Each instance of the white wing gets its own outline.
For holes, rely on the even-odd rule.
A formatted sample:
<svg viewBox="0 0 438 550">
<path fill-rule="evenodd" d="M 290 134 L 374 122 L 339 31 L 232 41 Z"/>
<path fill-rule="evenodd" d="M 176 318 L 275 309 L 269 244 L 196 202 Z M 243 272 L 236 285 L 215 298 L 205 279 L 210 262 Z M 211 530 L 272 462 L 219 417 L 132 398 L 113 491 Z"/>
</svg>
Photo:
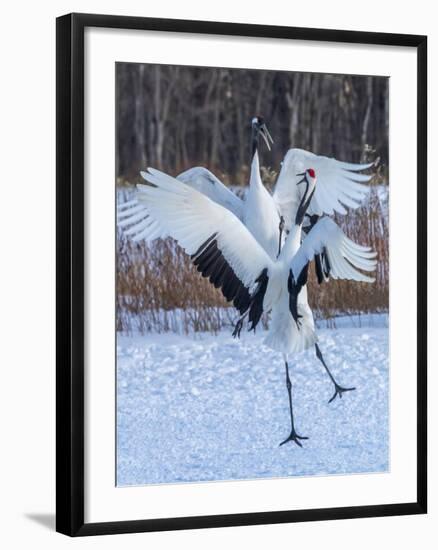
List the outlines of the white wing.
<svg viewBox="0 0 438 550">
<path fill-rule="evenodd" d="M 135 199 L 128 201 L 117 206 L 117 223 L 118 227 L 122 228 L 125 235 L 130 236 L 134 241 L 138 241 L 142 240 L 151 241 L 158 238 L 165 238 L 168 236 L 163 226 L 160 226 L 159 222 L 150 216 L 147 206 L 147 198 L 138 189 Z"/>
<path fill-rule="evenodd" d="M 143 240 L 149 241 L 159 238 L 164 238 L 168 236 L 164 228 L 155 220 L 151 219 L 148 212 L 148 198 L 143 193 L 141 188 L 139 188 L 135 199 L 118 206 L 117 212 L 118 226 L 124 228 L 125 234 L 132 237 L 134 241 Z M 232 192 L 211 172 L 205 168 L 201 167 L 194 167 L 178 175 L 177 179 L 188 185 L 234 213 L 240 219 L 242 219 L 243 211 L 243 201 Z M 141 172 L 143 178 L 145 172 Z"/>
<path fill-rule="evenodd" d="M 240 219 L 242 219 L 243 213 L 243 201 L 225 186 L 214 174 L 204 167 L 194 167 L 178 175 L 177 179 L 189 185 L 209 198 L 232 212 Z"/>
<path fill-rule="evenodd" d="M 230 301 L 243 313 L 249 306 L 250 294 L 256 290 L 260 276 L 265 269 L 269 269 L 274 264 L 268 255 L 238 218 L 226 208 L 213 201 L 199 191 L 160 171 L 150 168 L 147 173 L 142 174 L 145 179 L 154 186 L 138 185 L 140 194 L 147 202 L 149 216 L 158 229 L 165 232 L 176 240 L 192 258 L 198 270 L 218 288 L 220 287 L 225 297 Z"/>
<path fill-rule="evenodd" d="M 308 210 L 309 215 L 316 214 L 320 216 L 324 214 L 332 215 L 335 211 L 342 214 L 346 213 L 344 206 L 357 208 L 368 193 L 369 187 L 361 184 L 369 181 L 372 176 L 356 173 L 371 167 L 374 164 L 354 164 L 342 162 L 335 159 L 316 155 L 308 151 L 297 149 L 290 149 L 285 156 L 273 195 L 278 207 L 286 222 L 286 228 L 290 227 L 293 222 L 301 197 L 301 189 L 297 184 L 302 178 L 296 174 L 301 174 L 306 170 L 312 168 L 316 171 L 317 182 L 315 191 Z"/>
<path fill-rule="evenodd" d="M 376 255 L 370 248 L 359 245 L 350 240 L 334 221 L 326 216 L 318 221 L 305 238 L 291 263 L 291 267 L 295 281 L 299 280 L 300 275 L 306 266 L 316 255 L 324 253 L 328 260 L 329 276 L 335 279 L 347 279 L 369 283 L 374 282 L 374 278 L 367 276 L 357 270 L 359 269 L 369 272 L 374 271 L 377 263 L 375 259 Z"/>
</svg>

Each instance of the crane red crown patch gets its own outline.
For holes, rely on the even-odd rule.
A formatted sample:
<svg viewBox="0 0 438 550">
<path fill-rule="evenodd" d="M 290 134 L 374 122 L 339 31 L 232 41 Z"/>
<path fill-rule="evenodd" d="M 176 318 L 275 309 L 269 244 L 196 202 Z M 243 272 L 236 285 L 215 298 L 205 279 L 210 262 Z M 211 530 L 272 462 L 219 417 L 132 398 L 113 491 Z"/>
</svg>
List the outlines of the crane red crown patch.
<svg viewBox="0 0 438 550">
<path fill-rule="evenodd" d="M 315 178 L 315 171 L 311 168 L 307 170 L 307 171 L 310 176 L 310 177 Z"/>
</svg>

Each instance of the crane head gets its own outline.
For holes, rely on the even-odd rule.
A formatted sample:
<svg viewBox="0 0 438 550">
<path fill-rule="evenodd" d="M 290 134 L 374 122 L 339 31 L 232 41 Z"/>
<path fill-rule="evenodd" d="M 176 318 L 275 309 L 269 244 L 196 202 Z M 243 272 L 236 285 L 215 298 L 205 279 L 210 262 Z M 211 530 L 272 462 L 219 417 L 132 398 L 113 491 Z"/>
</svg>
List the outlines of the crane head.
<svg viewBox="0 0 438 550">
<path fill-rule="evenodd" d="M 310 169 L 306 169 L 303 173 L 296 174 L 298 178 L 299 177 L 303 178 L 297 182 L 297 186 L 298 185 L 304 182 L 305 182 L 313 187 L 316 182 L 316 174 L 314 169 L 312 168 L 308 168 Z"/>
<path fill-rule="evenodd" d="M 302 176 L 301 180 L 297 182 L 297 186 L 305 181 L 305 189 L 298 208 L 296 215 L 295 224 L 300 225 L 303 223 L 304 217 L 312 199 L 315 190 L 316 182 L 316 175 L 314 169 L 310 168 L 305 170 L 305 172 L 296 175 L 299 177 Z"/>
<path fill-rule="evenodd" d="M 274 141 L 267 128 L 266 124 L 262 116 L 256 116 L 252 118 L 251 123 L 253 135 L 253 139 L 257 139 L 259 135 L 261 135 L 269 151 L 271 150 L 271 146 L 274 142 Z"/>
</svg>

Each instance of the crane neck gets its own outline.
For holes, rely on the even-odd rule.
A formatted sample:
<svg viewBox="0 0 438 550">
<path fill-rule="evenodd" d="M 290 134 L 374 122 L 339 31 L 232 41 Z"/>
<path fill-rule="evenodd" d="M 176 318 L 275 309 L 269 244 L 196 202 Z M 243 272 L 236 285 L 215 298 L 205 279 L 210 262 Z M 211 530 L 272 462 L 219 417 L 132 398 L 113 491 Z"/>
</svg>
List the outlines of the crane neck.
<svg viewBox="0 0 438 550">
<path fill-rule="evenodd" d="M 257 151 L 256 151 L 251 163 L 251 170 L 249 178 L 249 189 L 257 189 L 262 187 L 264 188 L 262 180 L 260 176 L 260 166 L 259 155 Z"/>
<path fill-rule="evenodd" d="M 251 156 L 253 159 L 255 155 L 258 151 L 259 137 L 259 132 L 253 125 L 251 133 Z"/>
<path fill-rule="evenodd" d="M 314 193 L 316 180 L 312 179 L 311 184 L 306 178 L 306 186 L 304 194 L 300 202 L 296 215 L 294 225 L 293 225 L 280 254 L 279 259 L 289 263 L 300 248 L 301 243 L 302 227 L 305 215 L 308 209 Z"/>
<path fill-rule="evenodd" d="M 260 174 L 260 167 L 258 151 L 256 150 L 253 156 L 252 163 L 251 162 L 250 180 L 249 185 L 250 183 L 250 188 L 253 187 L 263 186 L 261 179 Z"/>
<path fill-rule="evenodd" d="M 292 226 L 290 231 L 287 237 L 284 245 L 282 249 L 278 260 L 289 264 L 299 249 L 301 244 L 302 227 L 302 223 L 300 224 L 296 224 Z"/>
</svg>

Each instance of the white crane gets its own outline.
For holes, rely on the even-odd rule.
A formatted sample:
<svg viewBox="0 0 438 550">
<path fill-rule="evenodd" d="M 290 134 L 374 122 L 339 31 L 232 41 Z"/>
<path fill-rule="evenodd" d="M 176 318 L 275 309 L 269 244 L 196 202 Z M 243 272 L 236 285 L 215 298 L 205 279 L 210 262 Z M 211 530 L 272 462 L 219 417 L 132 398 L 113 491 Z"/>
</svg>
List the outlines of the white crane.
<svg viewBox="0 0 438 550">
<path fill-rule="evenodd" d="M 338 213 L 346 214 L 345 206 L 357 208 L 369 192 L 369 188 L 364 184 L 373 176 L 357 173 L 371 167 L 374 163 L 362 164 L 347 163 L 299 149 L 290 149 L 284 157 L 272 196 L 265 188 L 260 177 L 258 150 L 258 139 L 261 134 L 269 149 L 273 141 L 262 117 L 254 117 L 251 122 L 252 135 L 251 140 L 252 150 L 249 189 L 243 200 L 231 191 L 210 171 L 203 167 L 195 167 L 179 174 L 177 178 L 231 211 L 248 226 L 251 232 L 262 232 L 260 244 L 272 255 L 273 245 L 269 236 L 272 230 L 272 222 L 283 218 L 282 230 L 289 230 L 301 197 L 301 193 L 296 185 L 305 170 L 312 168 L 318 173 L 318 186 L 309 206 L 308 216 Z M 118 218 L 120 227 L 132 226 L 125 232 L 135 240 L 152 240 L 163 235 L 157 234 L 155 226 L 148 217 L 147 206 L 142 200 L 141 189 L 136 198 L 118 206 Z M 268 220 L 267 224 L 256 223 L 261 217 Z M 275 227 L 278 237 L 278 223 Z"/>
<path fill-rule="evenodd" d="M 329 261 L 331 277 L 367 282 L 375 280 L 357 270 L 373 271 L 376 265 L 375 254 L 369 248 L 353 243 L 329 217 L 322 217 L 303 239 L 301 233 L 304 217 L 314 195 L 316 184 L 316 176 L 313 169 L 306 170 L 298 184 L 306 184 L 296 211 L 295 218 L 291 221 L 289 234 L 278 258 L 274 260 L 260 244 L 240 219 L 231 211 L 192 187 L 160 171 L 150 168 L 142 175 L 152 186 L 141 186 L 142 199 L 147 203 L 148 215 L 156 233 L 172 236 L 190 256 L 200 272 L 211 281 L 238 310 L 242 316 L 247 314 L 252 329 L 256 328 L 263 312 L 271 312 L 272 316 L 269 330 L 265 339 L 267 345 L 283 354 L 290 409 L 291 433 L 281 444 L 292 441 L 301 446 L 300 439 L 306 439 L 296 433 L 294 422 L 291 387 L 287 359 L 288 354 L 305 350 L 316 343 L 315 328 L 305 289 L 309 262 L 317 255 L 324 251 Z"/>
<path fill-rule="evenodd" d="M 177 179 L 200 192 L 216 203 L 231 211 L 249 230 L 271 259 L 278 257 L 284 240 L 284 235 L 290 231 L 298 209 L 302 196 L 298 183 L 308 169 L 314 169 L 318 174 L 318 184 L 311 198 L 307 213 L 307 225 L 304 229 L 307 233 L 323 214 L 346 213 L 344 205 L 357 208 L 369 190 L 363 183 L 368 182 L 372 176 L 357 173 L 365 169 L 370 168 L 373 164 L 352 164 L 321 156 L 299 149 L 290 149 L 285 156 L 272 196 L 265 187 L 260 176 L 258 149 L 259 135 L 263 138 L 268 148 L 273 141 L 262 117 L 256 116 L 251 120 L 251 167 L 249 187 L 243 200 L 230 191 L 212 172 L 202 167 L 194 167 L 180 174 Z M 136 199 L 118 206 L 118 223 L 120 227 L 127 228 L 124 232 L 135 240 L 152 240 L 156 238 L 168 236 L 164 229 L 159 227 L 156 220 L 149 216 L 148 207 L 148 196 L 143 193 L 143 186 L 139 186 Z M 328 281 L 331 266 L 323 248 L 320 254 L 315 255 L 315 265 L 318 282 Z M 355 387 L 342 387 L 336 380 L 328 368 L 317 342 L 315 342 L 316 356 L 321 362 L 334 386 L 335 391 L 329 402 L 347 391 L 353 391 Z M 237 322 L 233 335 L 239 337 L 247 312 Z M 307 290 L 304 286 L 298 299 L 307 303 Z M 141 172 L 142 176 L 147 179 L 146 173 Z"/>
<path fill-rule="evenodd" d="M 278 255 L 282 242 L 282 233 L 289 230 L 302 195 L 296 185 L 305 170 L 312 168 L 318 173 L 318 186 L 309 206 L 308 212 L 309 216 L 331 215 L 335 212 L 346 214 L 345 205 L 351 208 L 357 208 L 370 190 L 364 184 L 373 176 L 357 173 L 369 168 L 373 165 L 347 163 L 299 149 L 290 149 L 284 157 L 279 175 L 272 196 L 265 187 L 260 176 L 258 149 L 259 135 L 263 138 L 269 150 L 273 140 L 262 117 L 256 116 L 251 121 L 251 167 L 248 191 L 243 200 L 230 190 L 210 171 L 203 167 L 193 167 L 179 174 L 177 178 L 231 211 L 244 223 L 271 257 Z M 118 225 L 123 228 L 130 227 L 124 232 L 136 241 L 141 240 L 149 241 L 168 236 L 159 233 L 155 224 L 148 215 L 147 204 L 143 199 L 140 186 L 135 199 L 118 206 Z"/>
</svg>

